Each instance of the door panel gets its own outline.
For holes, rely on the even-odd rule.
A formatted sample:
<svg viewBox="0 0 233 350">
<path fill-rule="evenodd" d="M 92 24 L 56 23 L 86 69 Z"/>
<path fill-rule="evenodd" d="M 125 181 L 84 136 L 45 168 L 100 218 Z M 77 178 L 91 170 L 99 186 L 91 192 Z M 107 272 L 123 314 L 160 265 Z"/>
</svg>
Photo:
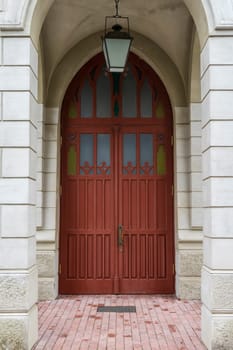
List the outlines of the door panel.
<svg viewBox="0 0 233 350">
<path fill-rule="evenodd" d="M 103 69 L 103 57 L 99 55 L 87 64 L 70 85 L 63 104 L 62 118 L 62 184 L 60 238 L 60 263 L 61 267 L 59 283 L 60 293 L 70 294 L 91 293 L 172 293 L 174 289 L 173 266 L 174 262 L 172 177 L 172 147 L 170 142 L 172 133 L 172 116 L 168 97 L 160 80 L 152 70 L 134 55 L 130 56 L 129 71 L 124 75 L 108 75 Z"/>
<path fill-rule="evenodd" d="M 114 256 L 111 252 L 114 251 L 113 242 L 113 214 L 114 202 L 112 201 L 113 193 L 112 160 L 112 135 L 107 133 L 87 132 L 76 130 L 75 137 L 71 138 L 67 134 L 67 153 L 69 158 L 70 141 L 77 152 L 78 163 L 74 173 L 69 172 L 69 160 L 67 170 L 65 175 L 66 180 L 64 198 L 64 214 L 63 218 L 64 236 L 61 242 L 64 247 L 64 262 L 63 264 L 66 268 L 66 277 L 63 283 L 63 293 L 83 293 L 93 291 L 111 293 L 112 289 L 113 264 Z"/>
<path fill-rule="evenodd" d="M 158 132 L 155 127 L 153 132 L 148 133 L 147 128 L 140 127 L 130 128 L 131 133 L 123 128 L 120 133 L 120 147 L 122 156 L 120 161 L 119 190 L 119 219 L 123 226 L 123 245 L 120 249 L 120 293 L 143 293 L 146 291 L 149 293 L 164 292 L 173 286 L 170 276 L 171 272 L 172 260 L 168 253 L 167 241 L 172 240 L 169 228 L 167 224 L 169 215 L 168 211 L 167 200 L 169 194 L 167 191 L 168 180 L 165 167 L 162 176 L 158 173 L 159 169 L 156 168 L 157 160 L 155 156 L 157 154 L 156 149 L 160 146 L 157 141 L 158 140 Z"/>
</svg>

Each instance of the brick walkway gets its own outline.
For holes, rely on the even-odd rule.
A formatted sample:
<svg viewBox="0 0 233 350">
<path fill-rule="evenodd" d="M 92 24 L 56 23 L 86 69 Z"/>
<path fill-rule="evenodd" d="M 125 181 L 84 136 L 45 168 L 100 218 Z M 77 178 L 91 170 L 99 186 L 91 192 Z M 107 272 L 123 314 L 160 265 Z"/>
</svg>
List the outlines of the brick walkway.
<svg viewBox="0 0 233 350">
<path fill-rule="evenodd" d="M 160 296 L 127 296 L 106 295 L 104 296 L 72 296 L 60 298 L 54 301 L 39 302 L 39 340 L 34 348 L 35 350 L 44 349 L 48 350 L 53 349 L 74 350 L 78 349 L 99 350 L 105 349 L 130 350 L 130 349 L 179 350 L 205 349 L 200 340 L 200 303 L 197 301 L 182 301 L 178 300 L 174 297 Z M 131 313 L 97 312 L 97 306 L 136 306 L 136 313 Z"/>
</svg>

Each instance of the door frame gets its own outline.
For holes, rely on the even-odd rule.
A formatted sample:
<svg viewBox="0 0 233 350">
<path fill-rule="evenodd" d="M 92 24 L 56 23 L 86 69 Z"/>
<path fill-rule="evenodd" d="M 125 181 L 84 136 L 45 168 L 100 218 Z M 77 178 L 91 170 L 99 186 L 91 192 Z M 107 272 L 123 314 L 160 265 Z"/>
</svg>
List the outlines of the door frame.
<svg viewBox="0 0 233 350">
<path fill-rule="evenodd" d="M 175 207 L 174 202 L 174 197 L 173 195 L 172 206 L 173 208 L 171 212 L 172 212 L 172 216 L 171 220 L 172 224 L 172 253 L 173 269 L 175 272 L 175 239 L 174 234 L 175 230 L 174 223 L 174 211 Z M 153 74 L 158 78 L 156 78 L 159 82 L 159 83 L 162 88 L 163 92 L 166 96 L 168 104 L 169 104 L 171 120 L 171 124 L 170 129 L 172 134 L 171 137 L 171 143 L 173 147 L 173 115 L 169 97 L 167 92 L 163 84 L 160 79 L 154 71 L 153 70 Z M 174 177 L 174 173 L 173 148 L 171 148 L 172 153 L 168 155 L 171 157 L 172 177 L 172 190 L 173 192 Z M 85 123 L 82 123 L 82 126 L 80 125 L 81 128 L 90 131 L 90 124 L 91 124 L 89 120 L 85 120 Z M 137 56 L 133 54 L 130 54 L 134 59 L 139 60 L 149 67 L 151 71 L 153 69 L 150 67 L 143 61 Z M 83 69 L 91 63 L 89 62 L 100 58 L 101 54 L 99 54 L 96 56 L 87 63 L 81 70 Z M 62 214 L 60 211 L 60 234 L 59 243 L 61 240 L 61 230 Z M 175 289 L 175 274 L 173 277 L 173 289 L 172 293 L 174 293 Z M 116 125 L 112 125 L 112 121 L 109 122 L 109 127 L 119 127 Z M 61 255 L 61 248 L 59 251 L 59 261 L 60 263 Z M 60 209 L 62 206 L 62 202 L 61 204 L 62 199 L 60 199 Z M 73 83 L 75 79 L 74 78 L 70 85 L 71 87 Z M 61 174 L 60 180 L 62 183 L 62 172 Z M 63 131 L 61 125 L 61 135 Z M 66 94 L 66 96 L 69 89 L 69 88 L 68 87 Z M 118 290 L 117 286 L 116 286 L 115 290 Z M 134 122 L 132 120 L 132 127 Z M 62 171 L 62 166 L 61 168 L 61 173 Z M 60 286 L 60 282 L 59 280 L 59 284 Z M 143 124 L 142 129 L 144 126 Z M 107 129 L 107 124 L 106 127 Z M 147 126 L 146 124 L 145 127 Z"/>
</svg>

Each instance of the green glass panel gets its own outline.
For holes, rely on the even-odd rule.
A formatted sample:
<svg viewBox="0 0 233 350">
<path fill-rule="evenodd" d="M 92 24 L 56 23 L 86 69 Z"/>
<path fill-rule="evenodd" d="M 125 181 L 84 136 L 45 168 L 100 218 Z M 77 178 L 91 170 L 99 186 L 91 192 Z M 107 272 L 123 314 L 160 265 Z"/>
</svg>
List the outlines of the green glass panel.
<svg viewBox="0 0 233 350">
<path fill-rule="evenodd" d="M 71 102 L 69 109 L 69 111 L 68 115 L 69 119 L 75 119 L 77 117 L 77 113 L 76 106 L 74 102 Z"/>
<path fill-rule="evenodd" d="M 76 175 L 76 151 L 75 146 L 70 146 L 68 153 L 68 175 Z"/>
<path fill-rule="evenodd" d="M 164 145 L 159 145 L 157 153 L 157 174 L 160 175 L 165 175 L 166 173 L 166 156 L 165 149 Z"/>
<path fill-rule="evenodd" d="M 115 101 L 114 106 L 114 117 L 118 117 L 119 115 L 119 106 L 118 101 Z"/>
<path fill-rule="evenodd" d="M 163 105 L 161 101 L 160 100 L 156 108 L 156 117 L 159 119 L 163 119 L 165 116 L 165 110 Z"/>
</svg>

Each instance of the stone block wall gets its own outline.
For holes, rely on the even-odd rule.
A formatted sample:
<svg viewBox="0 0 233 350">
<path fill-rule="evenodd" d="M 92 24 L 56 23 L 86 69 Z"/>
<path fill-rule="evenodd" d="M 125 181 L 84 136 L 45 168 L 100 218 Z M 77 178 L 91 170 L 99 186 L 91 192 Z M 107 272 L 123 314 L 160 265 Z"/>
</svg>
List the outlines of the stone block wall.
<svg viewBox="0 0 233 350">
<path fill-rule="evenodd" d="M 37 339 L 38 326 L 37 315 L 37 301 L 38 297 L 37 282 L 36 251 L 36 183 L 37 141 L 37 118 L 38 114 L 37 93 L 37 52 L 30 38 L 26 37 L 0 36 L 0 43 L 0 253 L 0 349 L 30 349 Z"/>
<path fill-rule="evenodd" d="M 233 295 L 232 291 L 233 281 L 233 183 L 233 110 L 232 106 L 233 92 L 233 36 L 220 37 L 214 36 L 209 38 L 201 54 L 202 70 L 202 97 L 203 101 L 202 114 L 202 137 L 203 169 L 204 215 L 204 256 L 202 274 L 202 338 L 208 349 L 233 349 Z"/>
</svg>

